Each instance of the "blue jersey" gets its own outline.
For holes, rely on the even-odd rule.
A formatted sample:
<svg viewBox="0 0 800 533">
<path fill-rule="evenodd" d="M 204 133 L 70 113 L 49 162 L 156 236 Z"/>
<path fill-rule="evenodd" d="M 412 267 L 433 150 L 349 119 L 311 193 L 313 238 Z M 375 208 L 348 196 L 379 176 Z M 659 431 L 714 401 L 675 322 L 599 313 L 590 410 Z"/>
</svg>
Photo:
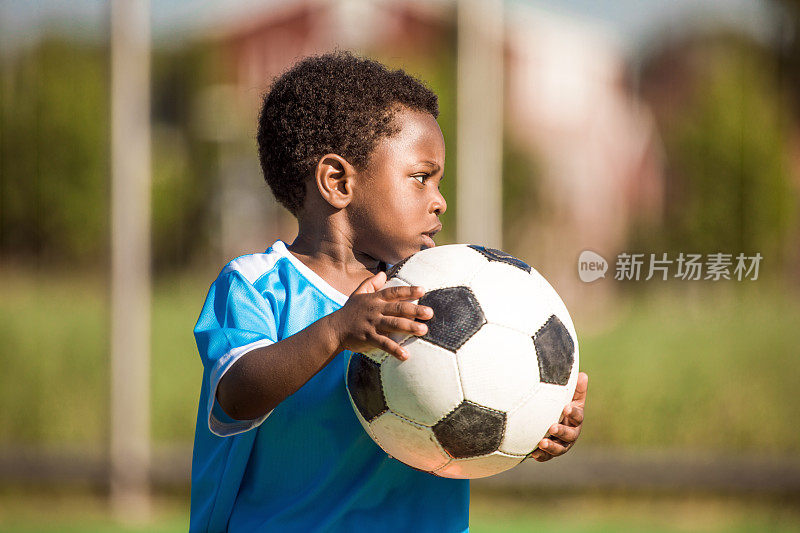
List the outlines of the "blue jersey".
<svg viewBox="0 0 800 533">
<path fill-rule="evenodd" d="M 469 481 L 440 478 L 411 468 L 388 456 L 373 442 L 360 425 L 351 406 L 345 386 L 345 371 L 350 352 L 341 352 L 302 387 L 265 416 L 255 420 L 239 421 L 229 418 L 216 402 L 216 389 L 221 377 L 244 354 L 291 336 L 322 317 L 340 308 L 348 297 L 334 289 L 289 252 L 283 242 L 278 241 L 263 254 L 244 255 L 228 264 L 212 285 L 194 331 L 204 369 L 192 462 L 191 531 L 371 531 L 460 532 L 468 529 Z"/>
</svg>

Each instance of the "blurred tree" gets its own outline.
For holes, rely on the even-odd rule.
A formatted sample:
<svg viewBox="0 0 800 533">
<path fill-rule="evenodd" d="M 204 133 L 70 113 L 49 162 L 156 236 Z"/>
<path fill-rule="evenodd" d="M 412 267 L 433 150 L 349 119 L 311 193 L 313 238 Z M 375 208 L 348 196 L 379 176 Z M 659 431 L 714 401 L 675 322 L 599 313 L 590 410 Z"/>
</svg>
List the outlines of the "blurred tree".
<svg viewBox="0 0 800 533">
<path fill-rule="evenodd" d="M 108 50 L 102 46 L 49 38 L 3 63 L 0 84 L 0 258 L 26 261 L 33 258 L 52 264 L 90 265 L 105 261 L 108 251 L 109 211 L 109 141 Z M 153 51 L 153 182 L 152 227 L 155 268 L 180 268 L 201 257 L 208 247 L 212 193 L 216 154 L 207 141 L 198 139 L 192 128 L 194 97 L 213 76 L 208 47 L 194 43 L 183 48 Z"/>
<path fill-rule="evenodd" d="M 790 123 L 786 114 L 787 103 L 777 86 L 774 57 L 753 43 L 732 35 L 717 35 L 670 47 L 652 60 L 645 72 L 645 95 L 653 106 L 663 134 L 667 160 L 668 199 L 664 238 L 673 250 L 691 252 L 761 253 L 768 261 L 782 263 L 788 258 L 798 199 L 792 184 L 788 142 Z"/>
<path fill-rule="evenodd" d="M 786 90 L 792 102 L 795 115 L 800 117 L 800 0 L 773 0 L 779 11 L 777 16 L 778 20 L 779 35 L 777 37 L 779 68 L 779 74 L 786 86 Z"/>
<path fill-rule="evenodd" d="M 525 245 L 531 241 L 532 225 L 546 219 L 550 212 L 552 206 L 543 200 L 539 189 L 541 164 L 530 150 L 519 146 L 507 132 L 503 144 L 503 187 L 502 191 L 503 207 L 503 226 L 504 248 L 511 253 L 521 256 L 529 255 Z"/>
<path fill-rule="evenodd" d="M 154 265 L 157 270 L 181 268 L 203 258 L 209 250 L 211 230 L 217 222 L 208 215 L 214 212 L 213 205 L 214 180 L 217 172 L 217 152 L 215 144 L 200 138 L 194 125 L 197 94 L 215 81 L 213 53 L 207 44 L 192 43 L 183 48 L 153 51 L 153 90 L 152 101 L 154 133 L 153 138 L 153 233 L 152 238 Z"/>
<path fill-rule="evenodd" d="M 108 51 L 104 48 L 48 39 L 4 63 L 0 89 L 0 253 L 4 258 L 34 256 L 47 260 L 56 258 L 89 263 L 101 257 L 108 248 L 108 85 Z"/>
</svg>

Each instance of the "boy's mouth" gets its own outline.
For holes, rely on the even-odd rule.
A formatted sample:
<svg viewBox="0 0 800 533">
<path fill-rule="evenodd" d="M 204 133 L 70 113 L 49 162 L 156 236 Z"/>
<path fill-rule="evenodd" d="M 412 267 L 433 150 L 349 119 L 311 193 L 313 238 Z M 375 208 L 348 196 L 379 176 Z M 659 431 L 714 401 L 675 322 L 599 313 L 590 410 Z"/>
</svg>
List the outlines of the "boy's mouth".
<svg viewBox="0 0 800 533">
<path fill-rule="evenodd" d="M 429 247 L 434 247 L 435 245 L 433 238 L 442 228 L 441 222 L 432 229 L 421 234 L 425 237 L 426 245 Z"/>
</svg>

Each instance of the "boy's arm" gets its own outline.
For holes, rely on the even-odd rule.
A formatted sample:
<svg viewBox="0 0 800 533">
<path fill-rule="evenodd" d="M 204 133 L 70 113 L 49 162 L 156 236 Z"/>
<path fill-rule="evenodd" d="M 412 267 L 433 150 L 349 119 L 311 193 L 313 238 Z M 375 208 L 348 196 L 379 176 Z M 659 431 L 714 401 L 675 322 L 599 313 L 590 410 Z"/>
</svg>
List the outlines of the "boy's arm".
<svg viewBox="0 0 800 533">
<path fill-rule="evenodd" d="M 294 393 L 344 349 L 356 351 L 377 347 L 402 360 L 408 357 L 407 351 L 388 336 L 390 332 L 418 335 L 427 334 L 427 326 L 414 319 L 430 319 L 433 315 L 432 309 L 407 301 L 419 299 L 424 293 L 423 288 L 402 286 L 379 290 L 386 281 L 385 273 L 381 272 L 364 281 L 354 292 L 342 308 L 318 320 L 294 335 L 268 346 L 255 349 L 241 357 L 221 378 L 217 390 L 217 400 L 227 414 L 237 420 L 256 419 L 269 412 L 290 395 Z"/>
</svg>

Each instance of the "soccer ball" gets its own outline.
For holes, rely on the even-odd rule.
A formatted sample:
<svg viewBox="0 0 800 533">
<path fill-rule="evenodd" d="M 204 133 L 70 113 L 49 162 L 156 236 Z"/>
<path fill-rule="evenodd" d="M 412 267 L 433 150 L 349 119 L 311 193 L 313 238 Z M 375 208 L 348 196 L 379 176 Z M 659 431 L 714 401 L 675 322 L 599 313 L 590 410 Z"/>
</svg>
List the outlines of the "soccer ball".
<svg viewBox="0 0 800 533">
<path fill-rule="evenodd" d="M 428 291 L 417 303 L 431 307 L 435 315 L 427 322 L 428 332 L 424 337 L 393 335 L 409 351 L 409 358 L 402 362 L 379 349 L 352 355 L 347 368 L 346 385 L 355 413 L 368 434 L 388 454 L 412 467 L 446 478 L 475 478 L 493 475 L 517 465 L 534 450 L 572 398 L 577 380 L 579 358 L 576 333 L 568 311 L 555 291 L 539 273 L 524 262 L 504 252 L 480 246 L 459 244 L 429 248 L 413 255 L 389 269 L 387 285 L 419 285 Z"/>
</svg>

